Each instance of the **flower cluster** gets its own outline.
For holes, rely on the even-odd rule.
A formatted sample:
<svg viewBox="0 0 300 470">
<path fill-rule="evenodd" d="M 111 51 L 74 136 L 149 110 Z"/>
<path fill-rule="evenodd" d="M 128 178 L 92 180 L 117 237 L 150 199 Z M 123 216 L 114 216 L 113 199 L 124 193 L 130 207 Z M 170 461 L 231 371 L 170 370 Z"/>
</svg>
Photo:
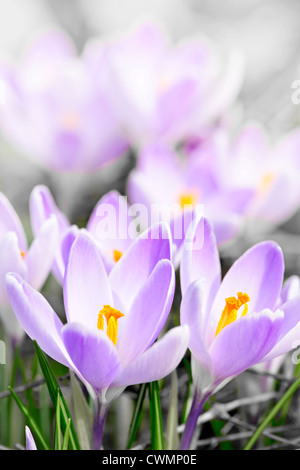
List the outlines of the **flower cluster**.
<svg viewBox="0 0 300 470">
<path fill-rule="evenodd" d="M 232 51 L 224 62 L 207 37 L 197 37 L 174 44 L 156 24 L 144 23 L 118 38 L 89 41 L 80 57 L 66 35 L 57 31 L 48 32 L 34 42 L 17 65 L 1 64 L 0 75 L 6 86 L 8 100 L 0 110 L 0 125 L 7 139 L 51 172 L 94 172 L 131 150 L 136 155 L 136 165 L 128 175 L 125 196 L 114 189 L 103 194 L 82 227 L 77 227 L 56 204 L 55 196 L 45 184 L 39 184 L 32 189 L 29 202 L 32 239 L 29 249 L 22 223 L 5 194 L 0 193 L 0 317 L 7 334 L 15 344 L 21 342 L 25 333 L 49 356 L 75 373 L 96 403 L 92 443 L 94 449 L 101 446 L 104 423 L 109 406 L 129 386 L 163 379 L 178 367 L 186 353 L 190 350 L 194 397 L 180 445 L 182 450 L 190 447 L 197 420 L 206 401 L 216 390 L 254 365 L 267 363 L 288 353 L 300 335 L 300 300 L 299 277 L 293 276 L 284 283 L 284 256 L 278 244 L 270 240 L 254 245 L 238 258 L 222 278 L 219 248 L 237 237 L 245 227 L 281 224 L 300 208 L 300 130 L 294 129 L 273 145 L 262 126 L 256 123 L 245 123 L 235 139 L 225 118 L 241 87 L 244 64 L 238 51 Z M 62 290 L 65 318 L 57 314 L 42 289 L 51 272 Z M 37 448 L 31 433 L 26 427 L 27 449 Z M 180 313 L 172 308 L 175 292 L 180 296 Z"/>
</svg>

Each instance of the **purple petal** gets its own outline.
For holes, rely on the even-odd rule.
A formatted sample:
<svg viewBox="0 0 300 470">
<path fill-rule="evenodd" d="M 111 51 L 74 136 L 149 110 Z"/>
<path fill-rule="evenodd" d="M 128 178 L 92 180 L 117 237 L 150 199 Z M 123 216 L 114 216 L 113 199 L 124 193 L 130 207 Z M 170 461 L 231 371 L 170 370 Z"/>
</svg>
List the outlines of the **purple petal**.
<svg viewBox="0 0 300 470">
<path fill-rule="evenodd" d="M 23 276 L 27 276 L 27 268 L 21 253 L 16 233 L 12 232 L 8 232 L 0 241 L 0 303 L 9 303 L 6 287 L 5 276 L 8 272 L 15 272 Z"/>
<path fill-rule="evenodd" d="M 130 310 L 124 318 L 122 330 L 120 330 L 117 347 L 122 361 L 123 366 L 132 361 L 152 345 L 159 334 L 165 322 L 171 307 L 174 293 L 175 283 L 174 268 L 169 260 L 160 260 L 153 270 L 149 278 L 139 291 L 131 306 Z"/>
<path fill-rule="evenodd" d="M 69 367 L 70 364 L 68 355 L 63 344 L 61 336 L 61 330 L 63 325 L 61 321 L 44 297 L 27 284 L 18 274 L 9 274 L 6 276 L 7 290 L 11 305 L 18 320 L 30 338 L 37 341 L 42 350 L 51 357 L 57 361 Z"/>
<path fill-rule="evenodd" d="M 116 263 L 109 276 L 110 284 L 114 292 L 115 297 L 119 299 L 119 303 L 125 311 L 129 311 L 131 304 L 141 288 L 146 281 L 156 265 L 162 259 L 171 259 L 171 243 L 170 230 L 166 224 L 155 224 L 137 238 L 117 263 Z"/>
<path fill-rule="evenodd" d="M 17 236 L 19 245 L 21 250 L 26 251 L 27 247 L 27 242 L 25 234 L 21 223 L 19 218 L 14 209 L 8 200 L 4 195 L 5 194 L 0 193 L 0 239 L 9 231 L 15 232 Z"/>
<path fill-rule="evenodd" d="M 189 329 L 186 325 L 184 326 L 174 328 L 164 335 L 162 339 L 155 343 L 133 362 L 126 366 L 124 370 L 119 374 L 111 385 L 117 387 L 143 383 L 161 379 L 171 373 L 178 365 L 185 353 L 188 345 L 189 337 Z"/>
<path fill-rule="evenodd" d="M 52 266 L 55 252 L 56 252 L 59 241 L 58 223 L 56 217 L 53 216 L 45 222 L 40 231 L 32 243 L 25 258 L 28 271 L 27 278 L 28 283 L 33 287 L 38 290 L 42 287 L 45 281 L 48 276 Z"/>
<path fill-rule="evenodd" d="M 80 232 L 79 236 L 72 246 L 66 270 L 64 282 L 64 299 L 66 314 L 69 322 L 77 322 L 96 330 L 99 311 L 107 304 L 112 306 L 112 297 L 105 268 L 95 244 L 86 233 Z"/>
<path fill-rule="evenodd" d="M 224 379 L 228 377 L 235 376 L 239 374 L 251 366 L 261 361 L 274 346 L 279 336 L 283 320 L 283 312 L 278 310 L 275 312 L 266 309 L 258 313 L 248 314 L 244 316 L 223 328 L 212 343 L 209 351 L 210 353 L 214 368 L 214 374 L 217 379 Z"/>
<path fill-rule="evenodd" d="M 225 299 L 229 297 L 236 296 L 238 292 L 247 293 L 250 297 L 248 314 L 252 312 L 258 312 L 266 308 L 273 310 L 280 294 L 283 279 L 284 265 L 282 252 L 279 246 L 275 242 L 268 241 L 259 243 L 245 252 L 232 266 L 225 276 L 222 282 L 214 300 L 209 318 L 207 334 L 211 342 L 214 337 L 218 323 L 225 306 Z"/>
<path fill-rule="evenodd" d="M 26 450 L 37 450 L 37 447 L 35 441 L 31 432 L 29 428 L 30 427 L 25 426 L 26 442 Z"/>
<path fill-rule="evenodd" d="M 63 340 L 66 348 L 73 362 L 85 380 L 96 390 L 100 392 L 110 385 L 111 382 L 121 369 L 121 365 L 118 353 L 116 347 L 104 332 L 100 330 L 87 328 L 81 324 L 74 323 L 64 326 L 62 332 Z"/>
<path fill-rule="evenodd" d="M 202 279 L 204 283 L 204 291 L 205 299 L 202 299 L 202 303 L 207 302 L 206 308 L 209 309 L 213 299 L 220 284 L 221 278 L 221 269 L 218 250 L 215 236 L 210 223 L 207 219 L 202 218 L 197 222 L 196 220 L 192 222 L 187 233 L 183 249 L 180 271 L 182 293 L 184 294 L 190 284 L 197 280 Z"/>
</svg>

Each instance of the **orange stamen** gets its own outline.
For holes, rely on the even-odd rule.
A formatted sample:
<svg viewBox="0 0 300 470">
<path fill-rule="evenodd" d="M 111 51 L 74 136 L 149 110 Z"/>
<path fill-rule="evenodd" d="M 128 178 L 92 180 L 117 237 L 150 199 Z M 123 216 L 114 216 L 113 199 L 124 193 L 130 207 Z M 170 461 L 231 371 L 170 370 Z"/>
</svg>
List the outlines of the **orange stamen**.
<svg viewBox="0 0 300 470">
<path fill-rule="evenodd" d="M 248 302 L 250 301 L 250 297 L 246 293 L 238 292 L 237 297 L 229 297 L 225 299 L 226 304 L 219 321 L 215 335 L 215 338 L 221 330 L 229 324 L 233 322 L 237 319 L 237 313 L 241 306 L 245 305 L 241 316 L 247 315 L 248 307 L 247 301 Z"/>
<path fill-rule="evenodd" d="M 106 332 L 108 337 L 112 340 L 115 345 L 117 344 L 118 321 L 124 314 L 109 305 L 104 305 L 100 311 L 98 317 L 97 328 L 104 331 L 104 318 L 105 316 L 107 328 Z"/>
</svg>

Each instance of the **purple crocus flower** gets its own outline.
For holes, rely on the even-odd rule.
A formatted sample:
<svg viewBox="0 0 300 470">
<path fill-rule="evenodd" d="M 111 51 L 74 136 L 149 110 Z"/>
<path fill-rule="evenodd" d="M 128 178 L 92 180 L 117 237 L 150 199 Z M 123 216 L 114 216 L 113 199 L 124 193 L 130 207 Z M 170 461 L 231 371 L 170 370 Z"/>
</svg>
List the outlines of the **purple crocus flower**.
<svg viewBox="0 0 300 470">
<path fill-rule="evenodd" d="M 63 289 L 67 324 L 63 324 L 43 296 L 34 290 L 17 274 L 7 274 L 7 289 L 14 312 L 29 336 L 37 341 L 42 349 L 54 359 L 72 368 L 94 391 L 98 399 L 99 408 L 96 413 L 93 446 L 99 448 L 101 440 L 103 425 L 109 403 L 128 385 L 158 380 L 171 372 L 178 364 L 186 351 L 189 335 L 188 326 L 181 326 L 171 329 L 160 341 L 155 342 L 164 325 L 171 307 L 174 291 L 174 269 L 170 259 L 171 254 L 170 235 L 167 226 L 158 224 L 139 236 L 108 275 L 96 245 L 87 233 L 80 233 L 72 246 L 66 270 Z"/>
<path fill-rule="evenodd" d="M 26 444 L 26 450 L 37 450 L 37 447 L 34 439 L 30 429 L 28 426 L 25 426 Z"/>
<path fill-rule="evenodd" d="M 101 198 L 94 208 L 86 226 L 86 230 L 97 244 L 100 253 L 105 266 L 109 273 L 115 264 L 128 249 L 137 236 L 137 230 L 126 199 L 117 192 L 113 190 L 108 193 Z M 51 216 L 56 215 L 59 224 L 60 242 L 57 250 L 53 267 L 53 271 L 58 281 L 62 284 L 69 252 L 73 242 L 78 234 L 79 230 L 77 226 L 71 224 L 63 212 L 59 210 L 50 191 L 46 186 L 38 185 L 33 190 L 30 199 L 30 206 L 33 229 L 34 233 L 38 233 L 41 227 Z"/>
<path fill-rule="evenodd" d="M 266 228 L 282 223 L 292 216 L 300 208 L 300 188 L 299 184 L 300 172 L 300 132 L 299 127 L 282 136 L 279 141 L 272 143 L 270 137 L 261 124 L 249 121 L 243 128 L 234 141 L 229 131 L 225 126 L 216 128 L 206 139 L 200 138 L 197 145 L 195 138 L 193 145 L 186 144 L 185 148 L 190 158 L 199 161 L 209 154 L 212 171 L 221 186 L 228 190 L 250 190 L 253 195 L 245 213 L 250 223 L 246 230 L 254 231 L 259 227 Z"/>
<path fill-rule="evenodd" d="M 1 317 L 5 328 L 10 337 L 15 341 L 20 341 L 23 337 L 24 333 L 11 310 L 5 282 L 5 274 L 12 271 L 20 274 L 33 287 L 38 290 L 42 287 L 50 271 L 58 241 L 58 230 L 56 216 L 51 217 L 40 226 L 30 247 L 28 247 L 26 236 L 20 220 L 14 209 L 4 194 L 0 193 L 0 305 Z"/>
<path fill-rule="evenodd" d="M 183 159 L 173 151 L 161 145 L 152 145 L 143 151 L 139 158 L 137 168 L 133 170 L 129 176 L 128 185 L 129 200 L 133 204 L 139 203 L 147 209 L 146 215 L 151 214 L 152 217 L 157 217 L 170 222 L 174 243 L 179 253 L 188 225 L 197 212 L 205 215 L 211 219 L 219 246 L 234 237 L 240 229 L 243 221 L 243 215 L 252 195 L 252 191 L 242 189 L 236 190 L 229 188 L 224 189 L 218 182 L 206 159 L 199 160 L 187 157 Z"/>
<path fill-rule="evenodd" d="M 0 67 L 0 77 L 4 84 L 6 92 L 6 104 L 1 107 L 0 122 L 8 138 L 32 159 L 54 171 L 93 171 L 114 159 L 123 155 L 127 148 L 117 120 L 109 106 L 104 95 L 98 90 L 93 73 L 84 52 L 78 58 L 72 44 L 65 34 L 57 30 L 50 30 L 39 36 L 28 48 L 19 63 L 12 65 L 2 63 Z"/>
<path fill-rule="evenodd" d="M 232 52 L 225 63 L 207 38 L 199 36 L 183 40 L 174 45 L 163 28 L 154 22 L 143 22 L 120 36 L 106 43 L 104 57 L 105 67 L 102 61 L 97 65 L 99 55 L 96 45 L 90 54 L 91 60 L 98 71 L 99 81 L 117 115 L 119 116 L 130 141 L 133 146 L 142 146 L 154 141 L 173 143 L 180 141 L 191 133 L 206 126 L 223 114 L 239 93 L 243 75 L 243 64 L 240 53 Z"/>
<path fill-rule="evenodd" d="M 281 302 L 279 298 L 281 293 L 284 270 L 283 255 L 278 245 L 271 241 L 259 243 L 252 247 L 234 263 L 221 282 L 221 272 L 216 240 L 210 223 L 204 218 L 190 226 L 184 246 L 181 265 L 181 286 L 182 290 L 181 323 L 190 327 L 190 341 L 189 345 L 192 355 L 192 366 L 195 388 L 194 400 L 181 442 L 181 448 L 189 447 L 198 416 L 204 403 L 217 386 L 235 377 L 254 364 L 268 361 L 292 349 L 294 341 L 300 334 L 300 296 Z"/>
</svg>

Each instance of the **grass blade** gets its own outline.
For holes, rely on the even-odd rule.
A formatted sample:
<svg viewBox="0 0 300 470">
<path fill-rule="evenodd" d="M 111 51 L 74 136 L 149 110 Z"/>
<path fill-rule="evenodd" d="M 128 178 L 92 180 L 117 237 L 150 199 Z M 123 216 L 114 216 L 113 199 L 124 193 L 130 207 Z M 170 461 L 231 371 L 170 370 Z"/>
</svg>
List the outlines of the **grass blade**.
<svg viewBox="0 0 300 470">
<path fill-rule="evenodd" d="M 55 409 L 56 409 L 57 405 L 57 396 L 58 390 L 60 395 L 61 423 L 61 427 L 63 432 L 65 433 L 67 427 L 68 419 L 71 418 L 71 415 L 68 408 L 60 388 L 52 371 L 45 355 L 36 342 L 35 340 L 34 342 L 40 366 L 46 382 L 51 400 Z M 71 449 L 78 450 L 80 449 L 80 446 L 76 432 L 71 420 L 70 439 L 70 445 Z"/>
<path fill-rule="evenodd" d="M 148 384 L 141 384 L 139 389 L 138 396 L 136 401 L 134 410 L 129 430 L 129 434 L 128 438 L 127 449 L 130 449 L 134 442 L 136 435 L 138 429 L 141 421 L 143 405 L 146 393 L 147 385 Z"/>
<path fill-rule="evenodd" d="M 62 440 L 61 431 L 61 419 L 60 421 L 61 413 L 61 409 L 60 402 L 61 404 L 59 389 L 57 392 L 56 415 L 55 416 L 56 419 L 55 436 L 55 450 L 61 450 L 61 444 Z"/>
<path fill-rule="evenodd" d="M 158 381 L 150 382 L 148 386 L 149 394 L 150 418 L 151 432 L 151 450 L 164 450 L 164 441 L 162 421 L 162 415 L 160 403 Z"/>
<path fill-rule="evenodd" d="M 70 373 L 74 409 L 76 429 L 77 429 L 77 433 L 80 444 L 82 450 L 90 450 L 91 446 L 91 441 L 93 422 L 93 418 L 91 409 L 86 400 L 73 372 Z"/>
<path fill-rule="evenodd" d="M 62 450 L 68 450 L 69 440 L 70 436 L 71 422 L 72 421 L 70 417 L 68 420 L 66 429 L 64 437 L 62 446 Z"/>
<path fill-rule="evenodd" d="M 178 449 L 179 443 L 179 439 L 177 431 L 178 419 L 178 383 L 176 369 L 172 373 L 172 379 L 171 390 L 170 405 L 167 418 L 166 443 L 166 450 L 174 450 Z"/>
<path fill-rule="evenodd" d="M 10 386 L 8 387 L 9 389 L 11 394 L 18 406 L 20 410 L 24 416 L 27 421 L 28 425 L 30 428 L 35 434 L 44 450 L 50 450 L 50 448 L 42 434 L 39 427 L 34 419 L 30 414 L 28 409 L 23 403 Z"/>
</svg>

